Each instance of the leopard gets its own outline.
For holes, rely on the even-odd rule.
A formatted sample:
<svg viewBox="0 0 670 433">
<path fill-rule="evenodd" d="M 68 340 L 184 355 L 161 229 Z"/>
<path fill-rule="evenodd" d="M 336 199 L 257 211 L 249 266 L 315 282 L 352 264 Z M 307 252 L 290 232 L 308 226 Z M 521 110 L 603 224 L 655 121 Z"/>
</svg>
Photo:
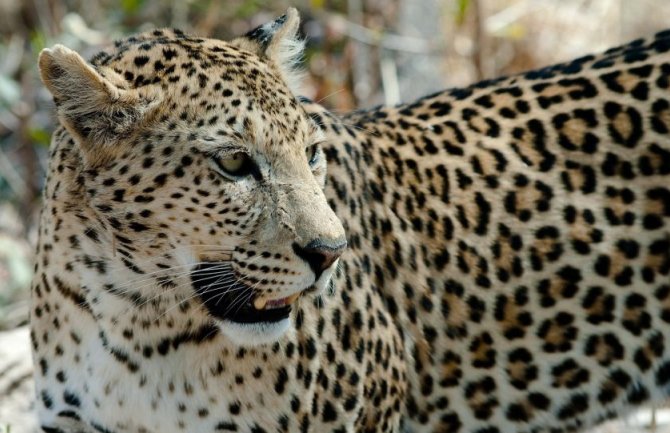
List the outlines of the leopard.
<svg viewBox="0 0 670 433">
<path fill-rule="evenodd" d="M 40 76 L 54 98 L 59 124 L 52 138 L 33 283 L 30 334 L 39 425 L 46 433 L 256 432 L 390 432 L 555 433 L 580 431 L 644 405 L 658 404 L 670 395 L 670 201 L 670 30 L 562 64 L 434 93 L 410 103 L 336 114 L 300 95 L 299 59 L 303 52 L 297 11 L 291 8 L 283 16 L 229 42 L 192 36 L 172 28 L 150 31 L 121 40 L 87 61 L 61 44 L 42 52 L 39 59 Z"/>
</svg>

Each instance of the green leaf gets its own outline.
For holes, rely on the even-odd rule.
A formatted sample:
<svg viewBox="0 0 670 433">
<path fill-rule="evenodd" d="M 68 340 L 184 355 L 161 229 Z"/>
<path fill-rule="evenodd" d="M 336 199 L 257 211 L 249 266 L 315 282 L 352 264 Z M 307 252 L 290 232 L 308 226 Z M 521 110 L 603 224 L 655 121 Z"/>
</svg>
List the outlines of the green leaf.
<svg viewBox="0 0 670 433">
<path fill-rule="evenodd" d="M 48 147 L 50 143 L 50 133 L 44 129 L 38 128 L 33 128 L 28 131 L 30 139 L 32 142 L 38 145 Z"/>
<path fill-rule="evenodd" d="M 143 0 L 122 0 L 121 3 L 121 8 L 125 14 L 133 14 L 138 12 L 141 7 L 143 3 Z"/>
<path fill-rule="evenodd" d="M 42 31 L 37 30 L 32 32 L 30 36 L 30 42 L 33 52 L 35 55 L 48 46 L 47 38 Z"/>
<path fill-rule="evenodd" d="M 457 0 L 457 4 L 456 21 L 459 25 L 463 23 L 464 22 L 467 11 L 470 5 L 470 0 Z"/>
<path fill-rule="evenodd" d="M 241 3 L 237 8 L 235 12 L 235 16 L 239 18 L 248 18 L 252 16 L 257 13 L 260 7 L 258 0 L 246 0 Z"/>
</svg>

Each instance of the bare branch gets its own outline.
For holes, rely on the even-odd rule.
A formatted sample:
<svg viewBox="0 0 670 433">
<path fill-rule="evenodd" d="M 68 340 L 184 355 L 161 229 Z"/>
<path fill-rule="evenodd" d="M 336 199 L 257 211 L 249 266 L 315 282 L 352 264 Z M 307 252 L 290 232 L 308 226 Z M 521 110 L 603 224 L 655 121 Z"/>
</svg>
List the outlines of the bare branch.
<svg viewBox="0 0 670 433">
<path fill-rule="evenodd" d="M 318 12 L 319 18 L 328 22 L 333 25 L 333 30 L 339 32 L 360 42 L 385 49 L 395 51 L 401 51 L 422 54 L 438 52 L 444 48 L 445 44 L 415 37 L 398 35 L 398 34 L 374 30 L 352 22 L 342 15 L 334 13 L 324 12 Z"/>
</svg>

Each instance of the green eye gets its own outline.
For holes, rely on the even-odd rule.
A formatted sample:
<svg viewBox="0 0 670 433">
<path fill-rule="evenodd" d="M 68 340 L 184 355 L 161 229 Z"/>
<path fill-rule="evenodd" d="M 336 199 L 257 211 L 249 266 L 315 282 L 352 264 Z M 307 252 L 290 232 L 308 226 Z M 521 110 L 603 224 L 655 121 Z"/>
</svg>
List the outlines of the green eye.
<svg viewBox="0 0 670 433">
<path fill-rule="evenodd" d="M 246 176 L 252 172 L 253 164 L 249 155 L 243 152 L 237 152 L 233 154 L 224 156 L 223 157 L 213 156 L 212 160 L 220 172 L 225 176 L 237 178 Z"/>
<path fill-rule="evenodd" d="M 313 166 L 318 162 L 319 158 L 320 149 L 318 144 L 308 146 L 305 151 L 306 152 L 306 156 L 310 166 Z"/>
</svg>

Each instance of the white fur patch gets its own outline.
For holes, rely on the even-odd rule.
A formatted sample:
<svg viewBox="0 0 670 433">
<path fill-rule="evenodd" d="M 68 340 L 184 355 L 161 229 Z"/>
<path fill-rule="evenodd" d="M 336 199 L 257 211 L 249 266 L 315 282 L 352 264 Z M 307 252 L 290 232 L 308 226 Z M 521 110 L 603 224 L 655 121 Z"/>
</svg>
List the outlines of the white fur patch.
<svg viewBox="0 0 670 433">
<path fill-rule="evenodd" d="M 260 323 L 252 323 L 246 324 L 229 321 L 218 321 L 218 325 L 223 334 L 231 340 L 235 344 L 245 347 L 252 347 L 267 344 L 271 344 L 277 342 L 292 326 L 290 317 L 277 322 L 270 323 L 266 322 Z"/>
<path fill-rule="evenodd" d="M 316 289 L 314 293 L 317 295 L 320 295 L 324 294 L 337 267 L 339 263 L 339 259 L 337 259 L 330 267 L 323 271 L 318 280 L 314 281 L 313 287 Z"/>
<path fill-rule="evenodd" d="M 279 68 L 282 76 L 287 85 L 294 95 L 301 95 L 302 85 L 305 72 L 301 65 L 302 64 L 305 41 L 295 37 L 292 38 L 282 38 L 279 42 L 273 53 L 273 59 Z"/>
</svg>

